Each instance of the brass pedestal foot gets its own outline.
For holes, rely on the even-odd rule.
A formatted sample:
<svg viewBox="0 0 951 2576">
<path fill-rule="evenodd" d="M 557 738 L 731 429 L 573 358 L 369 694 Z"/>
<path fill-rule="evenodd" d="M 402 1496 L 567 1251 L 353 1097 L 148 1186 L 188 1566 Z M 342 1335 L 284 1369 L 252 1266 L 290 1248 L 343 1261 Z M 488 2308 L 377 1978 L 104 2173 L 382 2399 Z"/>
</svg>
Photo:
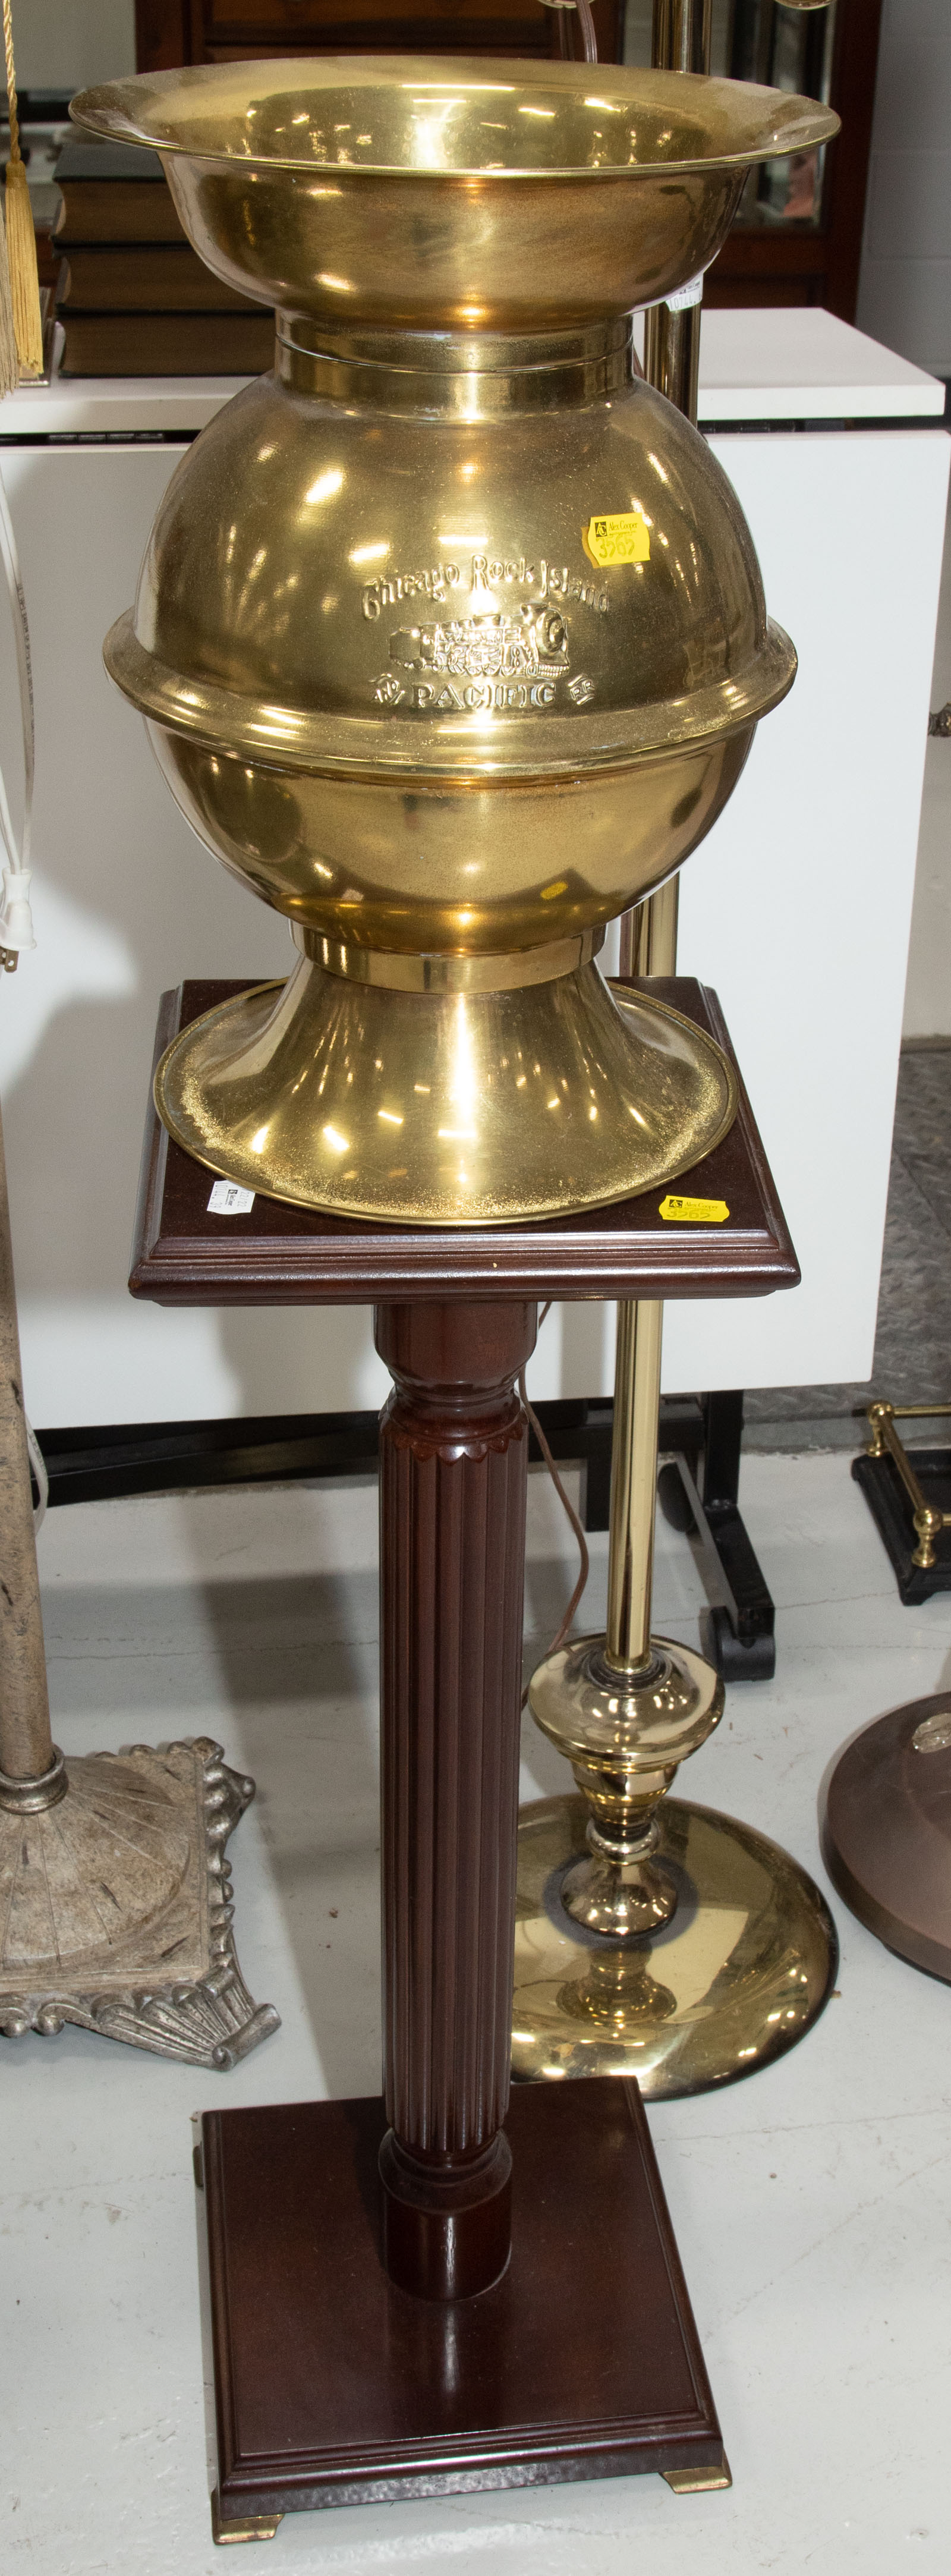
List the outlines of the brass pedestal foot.
<svg viewBox="0 0 951 2576">
<path fill-rule="evenodd" d="M 0 1780 L 0 2034 L 57 2034 L 67 2022 L 184 2062 L 227 2070 L 280 2025 L 274 2006 L 255 2006 L 241 1976 L 234 1948 L 229 1866 L 223 1849 L 254 1794 L 254 1784 L 225 1766 L 220 1745 L 201 1738 L 154 1749 L 142 1746 L 55 1762 L 40 1781 Z"/>
<path fill-rule="evenodd" d="M 599 1936 L 571 1917 L 561 1896 L 584 1842 L 585 1804 L 579 1796 L 544 1800 L 521 1811 L 519 1840 L 512 2063 L 516 2078 L 633 2075 L 647 2098 L 675 2098 L 736 2080 L 781 2055 L 803 2037 L 823 2009 L 835 1982 L 839 1946 L 824 1898 L 803 1869 L 766 1836 L 729 1817 L 668 1797 L 658 1805 L 655 1863 L 677 1890 L 673 1919 L 637 1939 Z"/>
<path fill-rule="evenodd" d="M 674 2494 L 682 2495 L 732 2488 L 732 2474 L 724 2451 L 720 2466 L 709 2468 L 690 2467 L 663 2471 L 660 2473 Z"/>
<path fill-rule="evenodd" d="M 268 2516 L 249 2515 L 225 2520 L 221 2514 L 218 2490 L 214 2489 L 210 2498 L 212 2537 L 215 2545 L 267 2541 L 274 2538 L 283 2518 L 281 2513 Z"/>
</svg>

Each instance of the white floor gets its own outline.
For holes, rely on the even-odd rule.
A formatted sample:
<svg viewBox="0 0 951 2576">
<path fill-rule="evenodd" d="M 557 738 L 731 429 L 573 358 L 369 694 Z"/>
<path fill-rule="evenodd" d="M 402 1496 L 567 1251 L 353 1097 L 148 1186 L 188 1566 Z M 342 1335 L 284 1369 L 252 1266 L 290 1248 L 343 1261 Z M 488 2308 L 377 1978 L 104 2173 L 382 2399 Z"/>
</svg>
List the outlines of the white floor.
<svg viewBox="0 0 951 2576">
<path fill-rule="evenodd" d="M 16 2576 L 222 2576 L 210 2536 L 189 2117 L 198 2108 L 378 2088 L 375 1489 L 332 1485 L 87 1507 L 50 1514 L 40 1542 L 55 1732 L 67 1751 L 213 1731 L 260 1790 L 233 1843 L 240 1961 L 255 1997 L 278 2004 L 284 2028 L 229 2077 L 193 2072 L 77 2032 L 2 2048 L 3 2573 Z M 853 2576 L 947 2569 L 951 2539 L 949 2196 L 951 1993 L 879 1947 L 833 1900 L 842 1939 L 841 1991 L 812 2035 L 783 2063 L 718 2096 L 669 2104 L 650 2120 L 734 2475 L 733 2492 L 676 2500 L 657 2477 L 288 2517 L 256 2567 L 279 2576 L 394 2566 L 410 2576 L 493 2567 L 548 2576 L 695 2576 Z M 719 1735 L 689 1766 L 689 1793 L 765 1827 L 820 1876 L 815 1795 L 830 1756 L 862 1722 L 951 1680 L 951 1595 L 907 1612 L 845 1459 L 751 1457 L 744 1467 L 744 1509 L 778 1605 L 778 1680 L 733 1690 Z M 528 1625 L 543 1643 L 561 1610 L 568 1560 L 544 1478 L 531 1488 Z M 701 1593 L 687 1544 L 660 1531 L 655 1623 L 695 1641 Z M 523 1795 L 567 1787 L 567 1771 L 528 1725 Z M 589 1623 L 604 1612 L 604 1543 L 596 1540 Z"/>
</svg>

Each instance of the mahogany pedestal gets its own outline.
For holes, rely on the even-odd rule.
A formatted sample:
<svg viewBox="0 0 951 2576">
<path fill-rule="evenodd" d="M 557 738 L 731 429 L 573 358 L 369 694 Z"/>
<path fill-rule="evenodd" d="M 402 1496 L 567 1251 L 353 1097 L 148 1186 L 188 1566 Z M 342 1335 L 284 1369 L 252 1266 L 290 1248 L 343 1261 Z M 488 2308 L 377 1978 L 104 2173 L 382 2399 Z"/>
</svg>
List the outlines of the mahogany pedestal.
<svg viewBox="0 0 951 2576">
<path fill-rule="evenodd" d="M 637 2092 L 612 2080 L 525 2088 L 508 2113 L 528 1420 L 516 1384 L 535 1341 L 537 1298 L 760 1294 L 797 1283 L 798 1268 L 743 1089 L 731 1134 L 678 1187 L 729 1204 L 727 1225 L 665 1226 L 658 1192 L 567 1221 L 445 1232 L 340 1220 L 258 1197 L 246 1217 L 209 1215 L 210 1175 L 149 1122 L 130 1288 L 170 1304 L 374 1302 L 377 1345 L 394 1379 L 380 1437 L 385 2104 L 324 2104 L 211 2114 L 204 2128 L 219 2447 L 218 2536 L 262 2536 L 284 2510 L 333 2501 L 659 2468 L 676 2485 L 725 2483 L 722 2446 Z M 159 1048 L 186 1022 L 241 986 L 189 984 L 162 1006 Z M 653 987 L 729 1046 L 714 996 L 680 978 Z"/>
</svg>

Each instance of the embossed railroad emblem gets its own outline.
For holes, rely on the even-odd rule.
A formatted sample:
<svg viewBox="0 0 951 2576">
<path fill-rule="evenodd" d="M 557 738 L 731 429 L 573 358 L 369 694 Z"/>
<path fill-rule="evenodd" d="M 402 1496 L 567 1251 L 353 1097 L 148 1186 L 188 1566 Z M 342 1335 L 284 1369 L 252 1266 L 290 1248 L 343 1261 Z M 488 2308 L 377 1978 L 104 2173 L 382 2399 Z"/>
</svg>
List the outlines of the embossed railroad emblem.
<svg viewBox="0 0 951 2576">
<path fill-rule="evenodd" d="M 492 704 L 512 710 L 552 705 L 557 681 L 570 677 L 569 643 L 563 618 L 550 608 L 537 613 L 526 605 L 513 615 L 501 614 L 442 620 L 429 625 L 393 630 L 389 638 L 389 661 L 417 681 L 399 681 L 391 668 L 373 683 L 377 702 L 391 706 L 401 703 L 435 712 L 470 710 Z M 577 704 L 593 694 L 593 683 L 581 676 L 569 689 Z M 437 675 L 445 675 L 445 684 L 440 691 Z"/>
<path fill-rule="evenodd" d="M 441 671 L 472 679 L 504 677 L 559 678 L 570 669 L 565 623 L 557 612 L 545 611 L 537 616 L 524 609 L 514 616 L 502 614 L 455 619 L 393 632 L 389 640 L 389 660 L 419 672 Z"/>
</svg>

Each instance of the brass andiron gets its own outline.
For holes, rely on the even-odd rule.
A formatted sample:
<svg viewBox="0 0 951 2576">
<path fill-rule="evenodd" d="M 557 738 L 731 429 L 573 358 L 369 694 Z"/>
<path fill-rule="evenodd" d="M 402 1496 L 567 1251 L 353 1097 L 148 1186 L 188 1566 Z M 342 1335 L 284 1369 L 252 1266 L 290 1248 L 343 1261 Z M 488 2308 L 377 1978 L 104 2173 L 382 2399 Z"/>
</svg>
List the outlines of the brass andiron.
<svg viewBox="0 0 951 2576">
<path fill-rule="evenodd" d="M 739 2075 L 803 2034 L 831 1990 L 837 1953 L 831 1919 L 812 1883 L 774 1845 L 725 1819 L 665 1801 L 680 1762 L 705 1742 L 722 1717 L 725 1686 L 700 1654 L 650 1632 L 663 1309 L 656 1301 L 618 1307 L 606 1634 L 574 1640 L 548 1657 L 532 1676 L 528 1701 L 538 1726 L 570 1761 L 583 1800 L 551 1800 L 524 1812 L 520 1827 L 519 1920 L 516 1938 L 513 2067 L 521 2075 L 635 2071 L 643 2092 L 688 2092 Z M 696 422 L 701 303 L 657 303 L 645 318 L 647 379 Z M 649 976 L 676 972 L 678 878 L 674 876 L 622 924 L 621 971 Z M 709 62 L 709 0 L 655 0 L 654 65 L 683 74 L 706 72 Z M 625 1947 L 601 1953 L 606 1978 L 612 1957 L 617 1970 L 610 2015 L 589 2009 L 598 1962 L 582 1947 L 572 1959 L 558 1916 L 609 1943 L 646 1942 L 673 1926 L 659 1953 L 670 1987 L 648 1977 L 646 1957 L 624 1977 Z M 697 1921 L 706 1909 L 711 1980 L 698 1979 Z M 583 1821 L 588 1853 L 564 1864 Z M 732 1915 L 735 1944 L 717 1939 Z M 715 1980 L 716 2007 L 705 2000 Z"/>
<path fill-rule="evenodd" d="M 916 1542 L 911 1558 L 912 1565 L 931 1571 L 935 1562 L 936 1541 L 951 1524 L 951 1514 L 928 1501 L 914 1470 L 914 1452 L 910 1456 L 894 1426 L 897 1420 L 941 1418 L 951 1414 L 951 1405 L 941 1403 L 897 1406 L 882 1398 L 869 1405 L 867 1412 L 870 1435 L 866 1455 L 877 1460 L 888 1454 L 894 1462 L 911 1506 Z"/>
<path fill-rule="evenodd" d="M 724 1060 L 710 1041 L 655 1001 L 611 993 L 595 965 L 606 923 L 668 876 L 710 830 L 743 767 L 757 723 L 792 684 L 793 647 L 767 618 L 756 557 L 732 488 L 693 426 L 646 384 L 633 354 L 632 309 L 677 291 L 716 255 L 754 162 L 810 147 L 836 130 L 830 112 L 780 92 L 600 65 L 361 57 L 239 63 L 145 76 L 83 94 L 72 112 L 95 131 L 158 149 L 185 232 L 218 276 L 277 310 L 276 367 L 226 405 L 181 461 L 157 516 L 135 603 L 107 639 L 107 668 L 143 716 L 178 804 L 216 856 L 288 919 L 298 954 L 289 982 L 234 999 L 177 1037 L 157 1072 L 156 1099 L 166 1127 L 196 1157 L 256 1190 L 345 1214 L 432 1224 L 480 1225 L 591 1207 L 676 1176 L 727 1130 L 735 1104 Z"/>
</svg>

